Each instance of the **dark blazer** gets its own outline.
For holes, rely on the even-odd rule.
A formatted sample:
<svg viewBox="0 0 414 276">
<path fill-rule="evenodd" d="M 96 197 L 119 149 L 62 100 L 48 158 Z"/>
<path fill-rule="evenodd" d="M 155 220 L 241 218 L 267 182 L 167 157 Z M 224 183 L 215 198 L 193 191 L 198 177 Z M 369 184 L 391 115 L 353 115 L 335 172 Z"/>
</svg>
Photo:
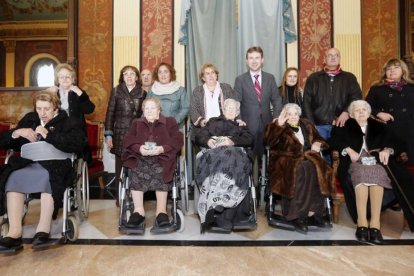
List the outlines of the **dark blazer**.
<svg viewBox="0 0 414 276">
<path fill-rule="evenodd" d="M 46 139 L 41 139 L 51 144 L 61 151 L 72 153 L 81 152 L 87 142 L 86 136 L 82 130 L 79 121 L 72 117 L 68 117 L 65 111 L 59 111 L 58 115 L 45 125 L 49 132 Z M 43 166 L 49 173 L 50 181 L 56 212 L 58 207 L 62 205 L 63 195 L 66 188 L 73 183 L 74 171 L 70 159 L 60 160 L 39 161 L 39 164 Z M 23 117 L 19 122 L 16 128 L 1 134 L 0 139 L 0 147 L 8 149 L 20 150 L 22 145 L 31 142 L 23 137 L 15 139 L 12 138 L 13 131 L 20 128 L 30 128 L 34 129 L 41 124 L 37 112 L 30 112 Z M 32 161 L 19 157 L 12 157 L 9 161 L 7 165 L 2 166 L 0 176 L 0 215 L 3 206 L 1 206 L 6 182 L 9 175 L 13 171 L 24 167 Z"/>
<path fill-rule="evenodd" d="M 261 156 L 264 150 L 263 141 L 260 137 L 263 138 L 264 127 L 273 120 L 271 119 L 278 117 L 282 109 L 282 99 L 277 86 L 273 75 L 262 71 L 261 73 L 262 77 L 261 90 L 261 102 L 258 101 L 254 85 L 250 72 L 250 70 L 236 78 L 234 88 L 237 96 L 237 100 L 241 102 L 240 112 L 241 110 L 241 119 L 245 121 L 249 130 L 255 137 L 255 143 L 254 152 Z M 273 115 L 271 111 L 271 104 L 273 108 Z"/>
<path fill-rule="evenodd" d="M 183 134 L 179 131 L 177 121 L 172 117 L 164 117 L 161 113 L 159 119 L 152 124 L 147 121 L 145 117 L 133 120 L 132 124 L 124 138 L 123 147 L 122 159 L 124 167 L 133 168 L 140 165 L 139 161 L 142 156 L 140 152 L 140 147 L 148 141 L 151 141 L 164 148 L 164 153 L 156 156 L 157 160 L 164 169 L 163 174 L 163 178 L 166 183 L 171 182 L 173 177 L 174 171 L 176 167 L 176 157 L 178 153 L 183 145 Z M 149 155 L 145 157 L 151 158 Z"/>
</svg>

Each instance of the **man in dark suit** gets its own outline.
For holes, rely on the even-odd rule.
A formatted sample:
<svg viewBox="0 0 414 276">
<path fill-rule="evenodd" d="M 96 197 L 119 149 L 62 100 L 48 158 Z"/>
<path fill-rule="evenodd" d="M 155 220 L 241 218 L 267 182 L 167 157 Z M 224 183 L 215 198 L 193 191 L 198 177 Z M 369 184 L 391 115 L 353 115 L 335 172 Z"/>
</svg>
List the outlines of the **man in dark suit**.
<svg viewBox="0 0 414 276">
<path fill-rule="evenodd" d="M 249 48 L 246 53 L 246 61 L 249 71 L 241 75 L 236 78 L 234 88 L 238 100 L 241 104 L 241 119 L 246 123 L 249 130 L 255 137 L 255 141 L 253 150 L 255 159 L 254 181 L 257 186 L 258 174 L 258 161 L 262 156 L 264 152 L 264 148 L 263 135 L 266 125 L 272 121 L 272 119 L 277 117 L 281 111 L 282 107 L 282 99 L 277 87 L 274 76 L 261 70 L 264 60 L 262 47 L 255 46 Z M 271 109 L 271 104 L 273 108 L 273 115 Z"/>
</svg>

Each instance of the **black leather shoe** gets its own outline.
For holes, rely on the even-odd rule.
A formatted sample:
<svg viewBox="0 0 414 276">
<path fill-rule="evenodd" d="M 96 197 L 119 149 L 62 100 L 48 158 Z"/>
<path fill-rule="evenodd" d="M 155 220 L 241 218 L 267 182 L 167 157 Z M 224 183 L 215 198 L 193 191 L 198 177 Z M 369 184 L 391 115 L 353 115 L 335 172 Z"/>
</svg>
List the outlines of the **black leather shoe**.
<svg viewBox="0 0 414 276">
<path fill-rule="evenodd" d="M 298 218 L 294 220 L 293 219 L 292 223 L 295 228 L 296 231 L 305 234 L 307 234 L 308 231 L 307 218 Z"/>
<path fill-rule="evenodd" d="M 367 227 L 357 227 L 356 233 L 355 234 L 358 241 L 363 242 L 368 242 L 369 240 L 369 231 Z"/>
<path fill-rule="evenodd" d="M 170 223 L 168 215 L 164 213 L 159 213 L 156 218 L 155 223 L 155 227 L 163 227 L 170 226 Z"/>
<path fill-rule="evenodd" d="M 6 251 L 10 249 L 22 247 L 22 239 L 21 237 L 17 238 L 7 237 L 3 237 L 5 238 L 0 239 L 0 252 L 2 251 Z"/>
<path fill-rule="evenodd" d="M 50 241 L 49 236 L 50 238 L 50 234 L 45 232 L 37 232 L 34 236 L 32 241 L 32 245 L 35 246 L 37 246 L 45 244 L 49 242 Z"/>
<path fill-rule="evenodd" d="M 369 241 L 372 243 L 377 244 L 379 245 L 384 243 L 384 241 L 380 230 L 376 228 L 370 228 L 369 231 Z"/>
<path fill-rule="evenodd" d="M 127 223 L 126 222 L 126 227 L 130 228 L 134 228 L 138 227 L 145 221 L 145 217 L 138 213 L 139 212 L 134 212 L 130 217 Z"/>
</svg>

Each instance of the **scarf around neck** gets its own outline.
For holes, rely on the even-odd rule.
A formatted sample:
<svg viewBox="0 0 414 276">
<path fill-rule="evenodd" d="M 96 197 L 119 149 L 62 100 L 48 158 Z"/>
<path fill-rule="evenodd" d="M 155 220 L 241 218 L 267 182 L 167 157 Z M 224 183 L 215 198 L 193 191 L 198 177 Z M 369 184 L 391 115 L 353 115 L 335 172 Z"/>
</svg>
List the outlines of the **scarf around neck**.
<svg viewBox="0 0 414 276">
<path fill-rule="evenodd" d="M 180 89 L 181 86 L 179 82 L 175 81 L 171 81 L 170 83 L 166 84 L 161 84 L 160 82 L 156 81 L 155 81 L 152 86 L 151 90 L 154 94 L 159 95 L 165 95 L 172 94 Z"/>
<path fill-rule="evenodd" d="M 330 76 L 335 76 L 341 73 L 342 71 L 340 64 L 336 67 L 336 68 L 332 70 L 327 68 L 325 65 L 323 70 Z"/>
<path fill-rule="evenodd" d="M 204 94 L 204 99 L 205 107 L 204 105 L 205 111 L 205 118 L 207 119 L 220 116 L 221 112 L 220 109 L 220 105 L 219 101 L 223 100 L 222 99 L 222 93 L 221 88 L 219 82 L 217 82 L 216 86 L 214 89 L 213 93 L 208 89 L 207 84 L 203 84 Z M 220 104 L 223 105 L 223 103 Z"/>
<path fill-rule="evenodd" d="M 403 88 L 407 83 L 406 81 L 402 79 L 399 81 L 392 80 L 388 79 L 387 78 L 384 82 L 384 84 L 388 86 L 392 89 L 397 91 L 401 91 Z"/>
</svg>

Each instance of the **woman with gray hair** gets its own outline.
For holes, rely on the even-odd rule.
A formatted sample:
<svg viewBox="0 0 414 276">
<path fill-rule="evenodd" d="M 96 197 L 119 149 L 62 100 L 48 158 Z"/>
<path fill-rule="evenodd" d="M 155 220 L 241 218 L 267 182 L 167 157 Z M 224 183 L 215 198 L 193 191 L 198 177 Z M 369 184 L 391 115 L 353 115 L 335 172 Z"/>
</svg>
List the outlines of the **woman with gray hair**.
<svg viewBox="0 0 414 276">
<path fill-rule="evenodd" d="M 249 175 L 251 171 L 251 162 L 248 156 L 246 148 L 252 146 L 254 138 L 245 126 L 241 126 L 235 121 L 240 112 L 240 103 L 233 99 L 226 99 L 223 104 L 223 116 L 210 118 L 205 127 L 200 129 L 195 136 L 195 143 L 204 149 L 198 155 L 198 162 L 196 178 L 196 182 L 200 189 L 200 196 L 198 204 L 198 211 L 202 225 L 202 232 L 213 227 L 219 228 L 223 231 L 230 232 L 234 227 L 249 226 L 255 227 L 255 222 L 251 221 L 248 195 Z"/>
<path fill-rule="evenodd" d="M 296 231 L 306 234 L 310 225 L 324 228 L 330 226 L 325 214 L 324 201 L 324 196 L 330 196 L 334 190 L 333 174 L 332 169 L 322 158 L 320 154 L 321 149 L 328 147 L 327 143 L 321 138 L 312 122 L 304 118 L 300 118 L 301 113 L 301 109 L 297 104 L 289 103 L 284 106 L 278 119 L 267 125 L 265 133 L 265 144 L 270 147 L 269 163 L 268 167 L 269 171 L 270 187 L 271 192 L 282 196 L 282 213 L 285 219 L 293 225 Z"/>
<path fill-rule="evenodd" d="M 380 229 L 380 217 L 381 207 L 383 199 L 384 189 L 390 189 L 395 185 L 408 184 L 412 181 L 408 172 L 404 172 L 403 167 L 396 164 L 392 157 L 394 154 L 395 141 L 386 123 L 370 116 L 371 114 L 371 107 L 368 102 L 362 100 L 358 100 L 351 103 L 348 110 L 350 117 L 343 127 L 334 127 L 332 130 L 332 136 L 329 142 L 332 148 L 340 152 L 340 162 L 338 170 L 338 176 L 342 185 L 347 206 L 352 216 L 356 206 L 357 227 L 356 234 L 357 241 L 379 244 L 383 244 L 383 238 Z M 398 196 L 400 189 L 395 189 L 397 197 L 406 199 L 401 201 L 403 209 L 412 202 L 414 198 L 408 194 Z M 347 183 L 348 174 L 350 175 L 354 192 L 346 187 Z M 369 197 L 371 217 L 369 223 L 367 219 L 367 207 Z M 392 183 L 390 177 L 393 173 L 394 169 L 394 175 L 398 177 L 398 182 Z"/>
</svg>

